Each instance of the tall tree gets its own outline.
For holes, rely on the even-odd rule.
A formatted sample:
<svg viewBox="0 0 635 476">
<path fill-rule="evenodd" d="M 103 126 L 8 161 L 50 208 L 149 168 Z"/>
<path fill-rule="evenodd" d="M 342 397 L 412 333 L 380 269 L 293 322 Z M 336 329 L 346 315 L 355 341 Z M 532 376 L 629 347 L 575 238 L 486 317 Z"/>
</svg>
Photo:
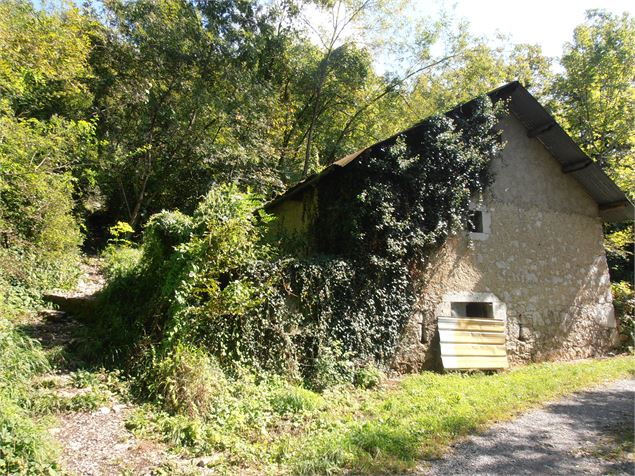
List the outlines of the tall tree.
<svg viewBox="0 0 635 476">
<path fill-rule="evenodd" d="M 552 107 L 558 119 L 588 155 L 604 167 L 616 182 L 633 197 L 635 197 L 635 20 L 626 13 L 622 15 L 614 15 L 601 10 L 589 10 L 586 15 L 586 22 L 575 29 L 572 42 L 566 44 L 561 60 L 563 71 L 555 80 L 552 91 L 553 96 Z"/>
<path fill-rule="evenodd" d="M 102 169 L 114 213 L 137 225 L 146 216 L 163 208 L 181 207 L 190 210 L 213 181 L 242 180 L 236 173 L 247 168 L 239 162 L 252 141 L 250 125 L 255 122 L 243 107 L 251 101 L 259 105 L 258 85 L 253 73 L 257 62 L 254 40 L 258 33 L 258 19 L 251 3 L 239 0 L 191 2 L 184 0 L 126 2 L 119 0 L 105 0 L 102 20 L 105 25 L 105 43 L 94 50 L 92 61 L 100 75 L 95 87 L 101 135 L 108 145 L 102 152 L 103 165 Z M 257 116 L 267 112 L 263 106 Z"/>
<path fill-rule="evenodd" d="M 591 10 L 586 13 L 586 22 L 575 29 L 572 42 L 566 44 L 561 60 L 563 71 L 553 83 L 551 105 L 555 115 L 586 153 L 600 165 L 607 173 L 631 198 L 635 198 L 635 20 L 627 14 L 616 15 L 600 10 Z M 633 241 L 632 224 L 620 224 L 605 227 L 605 246 L 613 280 L 633 281 Z"/>
</svg>

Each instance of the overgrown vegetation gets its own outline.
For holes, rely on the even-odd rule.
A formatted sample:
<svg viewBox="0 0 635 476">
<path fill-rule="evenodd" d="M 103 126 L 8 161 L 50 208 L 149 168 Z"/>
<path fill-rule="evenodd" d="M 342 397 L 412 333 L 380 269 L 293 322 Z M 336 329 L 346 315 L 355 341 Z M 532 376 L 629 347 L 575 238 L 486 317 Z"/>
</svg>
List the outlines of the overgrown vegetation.
<svg viewBox="0 0 635 476">
<path fill-rule="evenodd" d="M 490 133 L 495 117 L 485 101 L 466 117 L 433 116 L 508 81 L 518 78 L 549 103 L 557 118 L 618 184 L 633 193 L 633 83 L 635 30 L 632 18 L 592 10 L 565 49 L 559 74 L 549 72 L 550 62 L 535 45 L 493 45 L 450 17 L 424 19 L 410 30 L 398 21 L 402 0 L 315 2 L 311 0 L 260 1 L 118 0 L 53 4 L 23 0 L 0 0 L 0 363 L 0 473 L 36 473 L 55 469 L 54 452 L 33 416 L 64 410 L 91 410 L 105 402 L 110 387 L 80 373 L 72 375 L 87 391 L 67 399 L 41 392 L 32 379 L 51 368 L 39 347 L 16 327 L 41 306 L 44 291 L 71 288 L 77 279 L 81 244 L 104 255 L 108 283 L 98 316 L 85 316 L 89 327 L 81 350 L 90 361 L 126 369 L 136 395 L 153 403 L 129 424 L 141 432 L 153 429 L 169 441 L 199 451 L 220 450 L 234 466 L 262 460 L 307 472 L 327 472 L 345 467 L 363 471 L 379 463 L 405 467 L 428 439 L 400 419 L 393 428 L 379 421 L 357 429 L 345 405 L 367 414 L 356 402 L 375 401 L 371 388 L 379 385 L 415 296 L 414 279 L 429 252 L 466 221 L 467 198 L 478 195 L 488 183 L 487 165 L 500 146 Z M 256 211 L 265 198 L 344 155 L 430 116 L 418 137 L 400 139 L 349 166 L 320 198 L 316 254 L 311 260 L 281 255 L 278 244 L 267 243 L 270 216 Z M 606 226 L 608 255 L 618 311 L 627 340 L 633 337 L 632 234 L 628 225 Z M 273 439 L 268 433 L 311 434 L 313 449 L 292 443 L 293 437 Z M 372 58 L 389 56 L 399 50 L 401 58 L 384 64 L 395 71 L 376 73 Z M 333 20 L 329 26 L 308 25 L 314 7 Z M 342 25 L 355 28 L 356 35 L 346 36 Z M 327 411 L 333 401 L 341 420 Z"/>
<path fill-rule="evenodd" d="M 260 212 L 253 216 L 259 205 L 254 196 L 242 194 L 234 187 L 213 187 L 192 217 L 176 212 L 163 212 L 153 216 L 145 227 L 142 257 L 136 264 L 133 258 L 128 269 L 121 265 L 132 255 L 126 246 L 118 254 L 108 250 L 107 273 L 115 275 L 102 295 L 103 309 L 93 319 L 91 350 L 127 364 L 145 395 L 162 402 L 172 413 L 205 414 L 219 391 L 216 364 L 231 374 L 244 366 L 256 372 L 276 372 L 320 391 L 335 383 L 356 381 L 363 386 L 372 385 L 372 373 L 365 367 L 389 364 L 416 297 L 414 274 L 429 254 L 455 230 L 466 224 L 469 198 L 480 193 L 488 182 L 487 167 L 501 146 L 492 129 L 497 119 L 488 99 L 478 102 L 471 114 L 454 120 L 441 116 L 426 120 L 416 138 L 402 139 L 351 166 L 351 171 L 332 184 L 333 190 L 345 190 L 348 195 L 326 194 L 332 201 L 323 207 L 338 207 L 342 214 L 327 217 L 341 223 L 338 228 L 318 220 L 315 226 L 321 230 L 322 253 L 307 258 L 279 255 L 265 241 L 269 217 Z"/>
<path fill-rule="evenodd" d="M 45 428 L 33 420 L 29 410 L 33 402 L 30 390 L 30 378 L 48 369 L 48 362 L 43 352 L 35 342 L 17 331 L 11 322 L 6 319 L 4 312 L 0 322 L 0 387 L 0 472 L 7 474 L 40 474 L 57 467 L 55 462 L 56 454 Z M 0 305 L 0 314 L 7 309 Z"/>
<path fill-rule="evenodd" d="M 48 289 L 73 287 L 77 277 L 82 238 L 76 204 L 82 189 L 79 182 L 86 172 L 76 167 L 96 157 L 95 124 L 80 119 L 90 101 L 86 85 L 81 80 L 87 70 L 88 40 L 82 33 L 84 21 L 77 11 L 52 14 L 37 12 L 28 3 L 1 1 L 0 7 L 0 154 L 0 472 L 4 474 L 43 474 L 56 470 L 56 455 L 45 428 L 33 416 L 35 401 L 31 380 L 38 374 L 49 370 L 48 360 L 37 343 L 18 330 L 16 324 L 42 305 L 41 294 Z"/>
<path fill-rule="evenodd" d="M 443 375 L 428 372 L 388 383 L 372 390 L 356 389 L 346 386 L 335 387 L 319 395 L 277 379 L 255 382 L 246 375 L 223 381 L 225 391 L 219 394 L 209 418 L 173 416 L 152 406 L 141 407 L 128 421 L 129 428 L 140 436 L 158 438 L 174 447 L 195 455 L 215 455 L 205 460 L 207 465 L 221 472 L 234 472 L 243 469 L 266 473 L 323 474 L 352 473 L 356 474 L 397 473 L 410 470 L 423 459 L 438 457 L 453 440 L 479 429 L 491 421 L 510 418 L 517 412 L 565 394 L 614 379 L 633 376 L 635 369 L 632 357 L 626 356 L 596 361 L 533 365 L 496 375 L 455 373 Z"/>
</svg>

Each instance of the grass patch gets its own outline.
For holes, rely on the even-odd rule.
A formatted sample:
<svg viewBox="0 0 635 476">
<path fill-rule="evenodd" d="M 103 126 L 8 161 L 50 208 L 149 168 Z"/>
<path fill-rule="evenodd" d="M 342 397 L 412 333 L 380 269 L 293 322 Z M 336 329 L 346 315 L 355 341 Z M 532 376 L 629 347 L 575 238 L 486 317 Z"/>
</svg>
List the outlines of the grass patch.
<svg viewBox="0 0 635 476">
<path fill-rule="evenodd" d="M 325 391 L 322 395 L 276 380 L 257 383 L 247 380 L 227 380 L 227 394 L 215 401 L 212 413 L 196 418 L 170 415 L 151 405 L 139 409 L 128 421 L 128 427 L 141 436 L 160 439 L 176 449 L 195 455 L 215 455 L 214 468 L 222 472 L 246 470 L 267 474 L 290 473 L 298 474 L 377 473 L 409 471 L 422 459 L 439 456 L 454 439 L 483 428 L 493 421 L 508 419 L 520 411 L 575 391 L 635 374 L 635 361 L 630 355 L 615 358 L 569 363 L 550 363 L 533 365 L 498 374 L 447 374 L 425 373 L 386 383 L 372 389 L 343 386 Z"/>
<path fill-rule="evenodd" d="M 496 375 L 474 374 L 441 374 L 427 373 L 405 377 L 394 390 L 375 392 L 365 404 L 359 416 L 343 426 L 308 436 L 290 462 L 295 473 L 314 474 L 334 472 L 333 463 L 334 455 L 340 454 L 337 470 L 345 468 L 356 473 L 401 471 L 412 468 L 418 460 L 439 456 L 452 440 L 481 428 L 490 422 L 509 418 L 519 411 L 565 394 L 614 379 L 635 374 L 635 363 L 630 355 L 617 358 L 585 362 L 532 365 Z M 343 457 L 338 446 L 346 449 Z M 344 412 L 339 418 L 346 417 Z"/>
</svg>

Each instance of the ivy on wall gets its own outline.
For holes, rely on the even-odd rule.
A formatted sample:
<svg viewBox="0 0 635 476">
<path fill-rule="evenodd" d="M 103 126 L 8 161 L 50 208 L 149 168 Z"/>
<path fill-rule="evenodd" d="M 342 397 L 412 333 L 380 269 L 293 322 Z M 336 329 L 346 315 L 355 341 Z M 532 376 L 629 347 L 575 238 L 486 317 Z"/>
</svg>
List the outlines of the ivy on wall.
<svg viewBox="0 0 635 476">
<path fill-rule="evenodd" d="M 487 99 L 475 102 L 469 112 L 457 117 L 435 116 L 390 142 L 370 150 L 358 160 L 319 182 L 317 210 L 311 232 L 314 253 L 307 257 L 286 254 L 266 241 L 268 216 L 262 215 L 256 221 L 257 199 L 230 186 L 214 187 L 191 218 L 177 212 L 160 212 L 147 223 L 141 257 L 125 266 L 119 261 L 116 275 L 103 294 L 102 317 L 90 350 L 101 356 L 127 357 L 145 393 L 166 398 L 172 378 L 164 372 L 181 372 L 180 355 L 211 355 L 226 370 L 239 372 L 241 366 L 300 377 L 314 388 L 323 388 L 339 378 L 351 380 L 355 369 L 371 362 L 389 364 L 417 298 L 417 277 L 428 257 L 455 231 L 466 226 L 470 197 L 482 192 L 489 183 L 488 165 L 501 148 L 494 130 L 497 112 Z"/>
<path fill-rule="evenodd" d="M 334 342 L 340 343 L 344 351 L 362 360 L 388 361 L 394 353 L 405 325 L 411 316 L 417 295 L 417 275 L 426 263 L 428 256 L 442 244 L 448 236 L 466 225 L 470 198 L 483 192 L 491 180 L 488 169 L 491 160 L 500 152 L 501 143 L 494 129 L 498 112 L 487 98 L 476 100 L 469 111 L 453 116 L 434 116 L 388 143 L 367 151 L 357 160 L 337 173 L 327 176 L 318 187 L 318 213 L 312 228 L 316 254 L 295 265 L 294 287 L 303 315 L 313 323 L 314 352 L 318 354 L 322 345 Z"/>
</svg>

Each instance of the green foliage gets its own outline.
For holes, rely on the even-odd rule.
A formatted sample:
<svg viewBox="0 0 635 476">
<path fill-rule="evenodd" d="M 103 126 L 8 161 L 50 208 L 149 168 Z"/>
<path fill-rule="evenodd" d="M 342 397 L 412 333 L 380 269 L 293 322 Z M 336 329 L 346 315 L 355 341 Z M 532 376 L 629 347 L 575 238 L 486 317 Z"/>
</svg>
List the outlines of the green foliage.
<svg viewBox="0 0 635 476">
<path fill-rule="evenodd" d="M 138 265 L 142 255 L 142 251 L 137 248 L 126 246 L 121 247 L 113 246 L 107 246 L 102 253 L 103 263 L 103 272 L 106 279 L 113 281 L 118 278 L 122 278 L 132 271 Z"/>
<path fill-rule="evenodd" d="M 7 474 L 36 474 L 56 469 L 53 450 L 45 430 L 31 419 L 27 409 L 31 404 L 31 396 L 29 392 L 29 379 L 35 375 L 48 369 L 48 364 L 43 352 L 35 342 L 18 332 L 12 324 L 3 318 L 0 322 L 0 384 L 0 472 Z"/>
<path fill-rule="evenodd" d="M 92 412 L 109 403 L 108 395 L 97 389 L 91 389 L 87 391 L 78 393 L 71 396 L 65 396 L 53 393 L 49 391 L 43 392 L 39 395 L 35 395 L 29 409 L 34 413 L 40 415 L 46 415 L 55 413 L 70 412 Z"/>
<path fill-rule="evenodd" d="M 584 23 L 575 28 L 572 41 L 566 44 L 560 61 L 564 71 L 556 77 L 550 89 L 552 98 L 551 106 L 558 121 L 588 155 L 597 162 L 616 183 L 632 200 L 635 195 L 635 104 L 635 21 L 628 13 L 617 15 L 601 10 L 588 10 Z M 633 234 L 632 223 L 607 227 L 605 243 L 612 277 L 614 281 L 633 280 Z"/>
<path fill-rule="evenodd" d="M 24 0 L 3 0 L 0 4 L 0 49 L 3 53 L 0 64 L 0 109 L 8 106 L 20 116 L 46 119 L 54 115 L 74 116 L 89 107 L 92 99 L 86 81 L 90 75 L 88 56 L 90 45 L 87 34 L 91 23 L 76 9 L 65 3 L 64 8 L 36 9 L 32 3 Z"/>
<path fill-rule="evenodd" d="M 0 374 L 0 390 L 3 392 L 20 392 L 22 388 L 28 381 L 28 379 L 36 374 L 48 369 L 48 363 L 40 347 L 36 342 L 20 333 L 15 328 L 9 321 L 2 319 L 0 322 L 0 357 L 3 363 Z"/>
<path fill-rule="evenodd" d="M 318 354 L 315 359 L 312 366 L 311 371 L 307 377 L 307 382 L 310 387 L 318 391 L 323 391 L 327 388 L 345 384 L 351 384 L 355 371 L 351 353 L 344 352 L 340 343 L 336 341 L 331 343 L 323 343 L 319 348 Z"/>
<path fill-rule="evenodd" d="M 469 116 L 453 118 L 435 117 L 424 122 L 416 135 L 361 159 L 333 178 L 321 196 L 316 235 L 321 247 L 313 258 L 277 257 L 265 240 L 270 218 L 258 211 L 260 203 L 254 195 L 240 193 L 235 186 L 212 187 L 191 218 L 178 212 L 162 212 L 151 217 L 144 229 L 143 254 L 137 263 L 120 259 L 121 252 L 112 252 L 105 269 L 117 270 L 101 297 L 103 308 L 91 331 L 90 351 L 117 360 L 130 358 L 128 367 L 137 377 L 142 393 L 163 404 L 172 414 L 207 415 L 223 385 L 220 368 L 231 374 L 246 366 L 256 372 L 271 371 L 304 380 L 309 387 L 321 391 L 333 385 L 354 383 L 356 368 L 374 361 L 385 364 L 392 357 L 415 300 L 416 271 L 423 265 L 428 254 L 466 223 L 469 197 L 480 194 L 488 183 L 487 166 L 501 146 L 491 131 L 496 119 L 490 102 L 480 101 Z M 377 376 L 370 371 L 357 377 L 361 386 L 376 385 Z"/>
<path fill-rule="evenodd" d="M 278 390 L 274 391 L 271 397 L 271 404 L 274 411 L 281 415 L 302 413 L 319 409 L 323 404 L 323 400 L 321 396 L 309 390 L 295 386 L 283 386 Z"/>
<path fill-rule="evenodd" d="M 165 357 L 156 357 L 149 367 L 149 375 L 145 376 L 142 384 L 147 386 L 146 391 L 164 406 L 168 411 L 194 417 L 208 414 L 212 409 L 216 400 L 224 397 L 227 392 L 227 383 L 224 373 L 207 353 L 178 343 L 175 348 L 171 348 Z"/>
<path fill-rule="evenodd" d="M 251 471 L 256 473 L 329 474 L 349 473 L 374 474 L 379 472 L 402 473 L 410 470 L 423 459 L 437 457 L 454 441 L 493 422 L 509 418 L 518 412 L 574 391 L 632 375 L 635 370 L 631 355 L 614 358 L 572 363 L 554 363 L 534 365 L 498 374 L 437 374 L 428 372 L 405 377 L 373 390 L 340 387 L 318 395 L 275 378 L 255 382 L 246 375 L 226 379 L 226 394 L 217 400 L 212 411 L 207 417 L 197 418 L 169 414 L 149 405 L 139 408 L 127 419 L 126 426 L 139 436 L 159 439 L 179 451 L 200 455 L 215 455 L 212 465 L 219 472 Z"/>
<path fill-rule="evenodd" d="M 80 244 L 82 239 L 76 214 L 75 198 L 81 195 L 77 183 L 83 177 L 82 166 L 96 159 L 95 124 L 79 118 L 91 101 L 85 81 L 90 74 L 87 59 L 89 45 L 85 34 L 88 24 L 76 9 L 36 10 L 30 3 L 23 1 L 5 1 L 0 3 L 0 44 L 3 54 L 0 60 L 0 272 L 2 277 L 0 292 L 4 301 L 15 307 L 20 299 L 27 308 L 34 303 L 23 296 L 33 296 L 45 289 L 70 286 L 76 278 Z"/>
<path fill-rule="evenodd" d="M 385 379 L 384 373 L 373 364 L 368 364 L 367 366 L 361 367 L 357 370 L 354 377 L 353 382 L 355 386 L 364 389 L 370 389 L 378 387 L 381 382 Z"/>
<path fill-rule="evenodd" d="M 188 241 L 193 231 L 193 227 L 192 218 L 177 211 L 172 212 L 163 211 L 151 217 L 145 227 L 144 242 L 145 253 L 150 260 L 159 260 L 167 258 L 174 252 L 174 247 Z"/>
<path fill-rule="evenodd" d="M 56 117 L 47 123 L 35 120 L 21 120 L 0 112 L 0 226 L 5 248 L 26 250 L 40 254 L 41 261 L 55 263 L 77 256 L 77 249 L 82 240 L 78 225 L 73 213 L 72 186 L 73 179 L 69 169 L 72 165 L 74 154 L 83 154 L 82 148 L 91 147 L 92 129 L 89 124 L 69 123 Z"/>
<path fill-rule="evenodd" d="M 95 17 L 87 37 L 91 40 L 90 63 L 94 75 L 88 80 L 98 117 L 98 137 L 103 140 L 98 163 L 91 168 L 106 199 L 110 221 L 126 220 L 136 228 L 162 209 L 179 209 L 190 214 L 212 183 L 235 183 L 267 195 L 351 152 L 398 131 L 434 113 L 438 113 L 516 78 L 541 90 L 547 79 L 549 62 L 536 45 L 490 45 L 447 18 L 431 20 L 408 33 L 388 31 L 386 24 L 398 24 L 398 14 L 408 1 L 357 2 L 356 7 L 338 8 L 339 2 L 292 1 L 256 3 L 237 0 L 194 2 L 182 0 L 108 0 L 94 7 L 88 18 Z M 400 51 L 395 70 L 379 75 L 374 69 L 374 58 L 389 55 L 393 60 L 395 51 Z M 309 5 L 333 20 L 334 25 L 309 26 L 304 14 Z M 345 24 L 358 29 L 355 38 L 344 38 L 338 30 Z M 447 55 L 438 57 L 431 53 L 436 42 L 442 42 Z M 351 13 L 349 21 L 339 17 Z M 405 55 L 412 64 L 403 64 Z"/>
<path fill-rule="evenodd" d="M 119 221 L 114 225 L 108 228 L 109 236 L 109 244 L 117 246 L 129 246 L 133 243 L 130 240 L 134 232 L 134 229 L 128 223 Z"/>
<path fill-rule="evenodd" d="M 500 145 L 492 131 L 496 117 L 489 100 L 482 100 L 467 117 L 435 116 L 424 121 L 415 132 L 380 149 L 368 152 L 322 184 L 318 196 L 318 214 L 311 236 L 315 237 L 315 256 L 297 262 L 292 268 L 291 286 L 305 320 L 301 326 L 308 330 L 302 349 L 317 359 L 329 355 L 321 351 L 337 341 L 350 360 L 388 362 L 393 354 L 406 322 L 412 314 L 418 273 L 423 267 L 429 254 L 443 243 L 447 237 L 466 225 L 469 198 L 479 196 L 489 183 L 487 169 L 489 162 L 500 150 Z"/>
<path fill-rule="evenodd" d="M 7 399 L 4 394 L 0 393 L 0 472 L 7 474 L 50 474 L 59 469 L 55 461 L 55 453 L 52 445 L 44 428 L 35 423 L 24 409 L 19 406 L 12 399 Z"/>
<path fill-rule="evenodd" d="M 635 116 L 635 87 L 631 79 L 635 76 L 635 21 L 628 14 L 614 15 L 602 10 L 588 10 L 585 22 L 575 29 L 572 42 L 566 45 L 561 61 L 565 71 L 554 82 L 553 93 L 557 101 L 554 106 L 557 117 L 583 150 L 602 165 L 623 189 L 633 195 L 634 169 L 635 126 L 631 118 Z"/>
<path fill-rule="evenodd" d="M 267 293 L 267 285 L 274 277 L 254 276 L 270 254 L 269 248 L 258 244 L 264 231 L 254 223 L 253 214 L 259 203 L 253 196 L 240 194 L 235 187 L 216 187 L 209 192 L 192 219 L 177 212 L 162 212 L 153 217 L 145 227 L 143 255 L 136 266 L 122 266 L 101 297 L 103 303 L 102 320 L 95 322 L 100 338 L 95 339 L 97 347 L 105 346 L 112 358 L 121 358 L 141 344 L 145 354 L 150 355 L 150 348 L 140 340 L 150 338 L 149 344 L 158 345 L 157 352 L 161 359 L 181 342 L 209 349 L 224 367 L 254 357 L 248 353 L 243 355 L 241 345 L 253 341 L 253 346 L 269 347 L 261 340 L 251 334 L 244 316 L 252 312 L 263 300 L 257 293 Z M 244 332 L 238 332 L 244 323 Z"/>
<path fill-rule="evenodd" d="M 616 316 L 618 319 L 620 332 L 624 338 L 625 345 L 632 347 L 635 343 L 635 293 L 633 289 L 633 285 L 629 282 L 612 283 L 613 302 L 615 309 Z"/>
</svg>

